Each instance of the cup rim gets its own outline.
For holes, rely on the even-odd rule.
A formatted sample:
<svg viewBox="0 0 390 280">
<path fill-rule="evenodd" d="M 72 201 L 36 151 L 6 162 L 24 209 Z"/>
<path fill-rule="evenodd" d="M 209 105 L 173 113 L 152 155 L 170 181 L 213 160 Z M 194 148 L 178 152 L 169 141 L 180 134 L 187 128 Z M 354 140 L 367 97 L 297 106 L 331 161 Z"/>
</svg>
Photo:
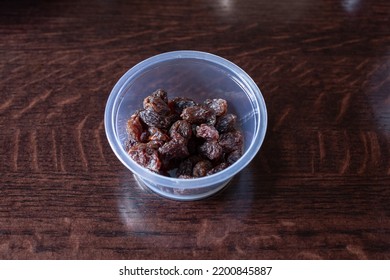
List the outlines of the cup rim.
<svg viewBox="0 0 390 280">
<path fill-rule="evenodd" d="M 256 155 L 260 148 L 265 137 L 267 126 L 267 110 L 263 96 L 257 85 L 247 73 L 234 63 L 222 57 L 206 52 L 190 50 L 178 50 L 159 54 L 146 59 L 140 62 L 128 70 L 118 81 L 113 88 L 108 98 L 105 109 L 104 120 L 105 130 L 108 141 L 113 151 L 121 162 L 130 170 L 140 177 L 148 181 L 153 181 L 154 184 L 158 184 L 168 188 L 176 188 L 184 185 L 188 189 L 205 187 L 223 182 L 230 179 L 248 165 Z M 164 176 L 153 172 L 141 166 L 131 159 L 123 148 L 122 144 L 117 136 L 115 121 L 115 117 L 121 100 L 120 96 L 124 87 L 135 78 L 143 70 L 153 65 L 175 59 L 193 59 L 202 60 L 203 62 L 217 64 L 235 74 L 240 80 L 234 79 L 237 83 L 244 86 L 243 90 L 251 99 L 257 110 L 259 110 L 253 139 L 248 148 L 240 158 L 235 163 L 223 170 L 214 174 L 203 177 L 190 179 L 184 179 Z M 250 96 L 247 91 L 250 91 Z"/>
</svg>

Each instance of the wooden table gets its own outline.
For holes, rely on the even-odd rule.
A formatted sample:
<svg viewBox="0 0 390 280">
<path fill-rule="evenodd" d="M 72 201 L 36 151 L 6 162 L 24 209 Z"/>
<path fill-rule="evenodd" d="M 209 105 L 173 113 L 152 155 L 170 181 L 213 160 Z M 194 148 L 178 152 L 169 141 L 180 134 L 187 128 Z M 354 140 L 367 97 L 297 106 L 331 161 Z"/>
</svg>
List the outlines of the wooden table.
<svg viewBox="0 0 390 280">
<path fill-rule="evenodd" d="M 260 1 L 256 0 L 242 1 L 227 0 L 213 1 L 97 1 L 1 1 L 0 9 L 0 259 L 390 259 L 390 2 L 386 0 Z M 133 176 L 114 155 L 106 139 L 103 120 L 106 101 L 113 86 L 126 71 L 140 61 L 164 51 L 191 49 L 209 52 L 227 58 L 245 70 L 259 86 L 267 104 L 269 120 L 267 133 L 263 146 L 251 164 L 236 176 L 225 191 L 208 199 L 192 202 L 178 202 L 165 199 L 139 187 Z"/>
</svg>

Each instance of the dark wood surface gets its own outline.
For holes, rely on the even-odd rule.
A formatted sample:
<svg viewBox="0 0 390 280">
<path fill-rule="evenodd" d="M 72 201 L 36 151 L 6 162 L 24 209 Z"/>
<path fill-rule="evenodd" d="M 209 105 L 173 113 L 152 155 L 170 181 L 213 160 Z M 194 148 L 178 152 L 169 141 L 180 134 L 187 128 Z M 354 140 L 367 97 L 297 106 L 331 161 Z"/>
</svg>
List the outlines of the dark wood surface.
<svg viewBox="0 0 390 280">
<path fill-rule="evenodd" d="M 0 259 L 390 259 L 390 2 L 386 0 L 258 1 L 205 1 L 1 1 L 0 9 Z M 252 163 L 236 176 L 225 191 L 208 199 L 194 202 L 178 202 L 165 199 L 138 187 L 131 173 L 117 160 L 106 139 L 103 122 L 105 103 L 114 84 L 130 68 L 144 59 L 163 52 L 181 49 L 192 49 L 210 52 L 229 59 L 245 70 L 261 88 L 268 108 L 269 122 L 265 142 Z"/>
</svg>

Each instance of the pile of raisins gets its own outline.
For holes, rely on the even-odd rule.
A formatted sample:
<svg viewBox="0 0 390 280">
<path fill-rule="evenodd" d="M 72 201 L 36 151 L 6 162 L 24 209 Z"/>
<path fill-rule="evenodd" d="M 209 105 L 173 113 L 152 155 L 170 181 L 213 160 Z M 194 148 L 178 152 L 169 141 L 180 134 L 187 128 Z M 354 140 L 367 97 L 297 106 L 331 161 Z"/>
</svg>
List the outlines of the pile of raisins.
<svg viewBox="0 0 390 280">
<path fill-rule="evenodd" d="M 128 139 L 126 143 L 126 149 L 131 158 L 140 165 L 152 171 L 163 175 L 181 178 L 194 178 L 206 176 L 219 172 L 235 162 L 242 156 L 243 136 L 236 126 L 237 117 L 233 114 L 227 112 L 228 106 L 227 101 L 222 99 L 207 99 L 201 105 L 188 97 L 176 97 L 169 101 L 166 91 L 159 89 L 143 100 L 143 108 L 137 111 L 129 118 L 127 125 Z"/>
</svg>

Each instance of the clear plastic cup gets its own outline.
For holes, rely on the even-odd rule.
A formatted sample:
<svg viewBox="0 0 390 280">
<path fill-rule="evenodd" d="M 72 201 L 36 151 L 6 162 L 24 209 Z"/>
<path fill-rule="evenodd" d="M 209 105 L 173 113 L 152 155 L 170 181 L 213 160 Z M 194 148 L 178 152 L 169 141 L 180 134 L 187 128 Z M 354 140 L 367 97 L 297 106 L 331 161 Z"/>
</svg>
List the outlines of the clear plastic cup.
<svg viewBox="0 0 390 280">
<path fill-rule="evenodd" d="M 112 149 L 119 159 L 128 169 L 132 171 L 140 185 L 147 188 L 164 197 L 177 200 L 198 200 L 214 194 L 224 188 L 236 173 L 241 171 L 255 157 L 261 146 L 265 136 L 267 124 L 267 114 L 265 102 L 259 89 L 252 79 L 241 68 L 229 61 L 213 54 L 196 51 L 175 51 L 157 55 L 143 61 L 136 65 L 124 74 L 113 88 L 106 104 L 104 123 L 107 137 Z M 137 110 L 141 108 L 144 98 L 159 88 L 167 90 L 169 99 L 179 96 L 189 97 L 201 103 L 208 98 L 221 98 L 227 100 L 229 112 L 237 115 L 238 125 L 244 136 L 244 152 L 240 159 L 224 170 L 209 176 L 192 179 L 181 179 L 159 175 L 139 165 L 129 157 L 125 149 L 125 144 L 127 137 L 126 127 L 128 118 Z"/>
</svg>

